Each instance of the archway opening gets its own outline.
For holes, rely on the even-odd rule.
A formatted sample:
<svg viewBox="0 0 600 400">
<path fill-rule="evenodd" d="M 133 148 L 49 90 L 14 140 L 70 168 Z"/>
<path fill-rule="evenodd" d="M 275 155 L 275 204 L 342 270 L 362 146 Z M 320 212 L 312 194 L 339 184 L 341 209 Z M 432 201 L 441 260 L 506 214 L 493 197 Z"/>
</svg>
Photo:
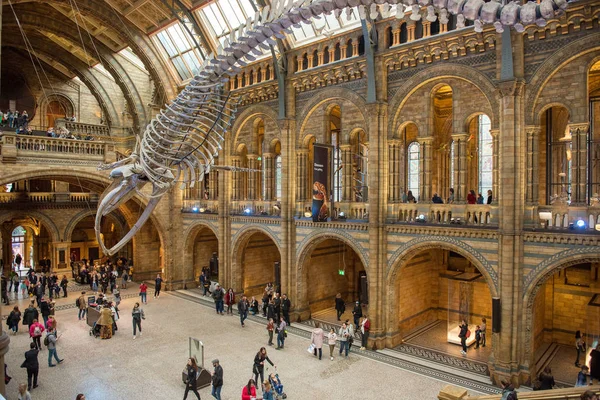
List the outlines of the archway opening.
<svg viewBox="0 0 600 400">
<path fill-rule="evenodd" d="M 241 251 L 241 288 L 233 288 L 237 291 L 240 289 L 249 299 L 252 295 L 261 298 L 267 283 L 273 283 L 276 288 L 280 286 L 280 270 L 281 256 L 278 248 L 274 241 L 264 233 L 256 232 L 249 237 L 244 247 Z"/>
<path fill-rule="evenodd" d="M 345 311 L 339 320 L 352 319 L 352 310 L 357 300 L 363 305 L 368 304 L 368 282 L 365 268 L 358 254 L 346 243 L 337 239 L 326 239 L 316 245 L 305 260 L 302 268 L 305 277 L 308 307 L 310 311 L 311 318 L 337 323 L 337 315 L 334 307 L 336 295 L 340 294 L 346 305 Z"/>
<path fill-rule="evenodd" d="M 41 221 L 29 216 L 15 217 L 3 223 L 5 232 L 8 232 L 8 237 L 2 237 L 0 241 L 2 244 L 2 257 L 3 265 L 23 275 L 32 267 L 37 271 L 44 271 L 47 264 L 47 260 L 51 259 L 52 251 L 52 244 L 53 240 L 47 228 Z"/>
<path fill-rule="evenodd" d="M 65 108 L 59 101 L 53 100 L 48 103 L 46 110 L 46 114 L 47 118 L 46 125 L 48 127 L 55 127 L 55 119 L 63 119 L 67 117 Z"/>
<path fill-rule="evenodd" d="M 580 365 L 590 365 L 590 351 L 600 343 L 600 283 L 598 279 L 600 262 L 585 262 L 558 270 L 542 283 L 533 299 L 532 308 L 531 351 L 532 361 L 531 376 L 535 376 L 546 367 L 550 367 L 558 387 L 565 387 L 574 386 L 580 368 L 575 365 L 578 358 Z M 586 350 L 577 355 L 576 342 L 576 333 L 579 331 L 586 346 Z"/>
<path fill-rule="evenodd" d="M 193 276 L 189 277 L 199 283 L 199 276 L 205 271 L 208 275 L 210 280 L 218 280 L 219 273 L 218 266 L 218 262 L 214 261 L 218 259 L 218 239 L 211 229 L 203 226 L 195 235 L 188 248 L 187 251 L 192 257 L 191 262 L 193 266 Z"/>
<path fill-rule="evenodd" d="M 432 175 L 431 181 L 432 189 L 432 193 L 438 193 L 441 197 L 445 197 L 450 188 L 450 145 L 452 140 L 451 136 L 453 132 L 453 89 L 448 85 L 440 85 L 432 93 L 431 101 L 432 109 L 432 116 L 431 120 L 433 131 L 433 141 L 432 148 L 439 149 L 433 158 L 431 167 Z M 423 193 L 426 201 L 431 197 L 429 193 Z"/>
<path fill-rule="evenodd" d="M 589 130 L 590 140 L 590 167 L 591 171 L 590 178 L 591 179 L 589 192 L 591 205 L 596 205 L 600 204 L 600 60 L 593 64 L 588 73 L 588 84 L 589 92 L 588 92 L 590 108 L 590 126 Z"/>
<path fill-rule="evenodd" d="M 468 360 L 475 362 L 481 362 L 483 367 L 479 372 L 486 371 L 486 364 L 491 353 L 491 331 L 492 299 L 488 283 L 476 265 L 459 253 L 444 249 L 427 249 L 416 254 L 402 264 L 393 283 L 393 301 L 397 302 L 390 311 L 396 324 L 391 331 L 398 332 L 403 342 L 402 346 L 420 346 L 461 358 L 462 345 L 459 336 L 459 325 L 462 319 L 468 324 L 471 335 L 467 338 Z M 485 322 L 485 348 L 482 335 L 477 335 L 477 325 L 482 329 Z M 477 336 L 480 340 L 477 347 Z"/>
<path fill-rule="evenodd" d="M 540 161 L 541 165 L 539 169 L 540 174 L 539 197 L 540 204 L 557 205 L 567 205 L 571 203 L 572 184 L 572 139 L 569 127 L 569 111 L 563 106 L 552 106 L 543 112 L 540 118 L 541 133 L 539 137 Z M 550 225 L 555 226 L 557 221 Z M 561 220 L 558 226 L 563 224 Z"/>
<path fill-rule="evenodd" d="M 103 256 L 96 238 L 94 227 L 95 223 L 95 215 L 90 215 L 80 220 L 73 229 L 70 237 L 69 260 L 72 264 L 86 260 L 93 264 L 96 260 L 100 260 Z M 105 245 L 109 248 L 115 245 L 125 233 L 124 223 L 111 213 L 102 219 L 101 226 L 101 232 Z M 132 254 L 132 244 L 130 241 L 124 248 L 119 251 L 117 257 L 131 258 Z"/>
</svg>

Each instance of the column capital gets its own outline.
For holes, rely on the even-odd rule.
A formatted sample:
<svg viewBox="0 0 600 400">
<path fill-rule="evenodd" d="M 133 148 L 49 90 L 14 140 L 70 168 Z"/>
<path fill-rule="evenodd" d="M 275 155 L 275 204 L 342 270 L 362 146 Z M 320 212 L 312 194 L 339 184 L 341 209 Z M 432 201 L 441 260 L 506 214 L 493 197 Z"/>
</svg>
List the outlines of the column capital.
<svg viewBox="0 0 600 400">
<path fill-rule="evenodd" d="M 507 97 L 512 96 L 514 97 L 523 95 L 523 90 L 525 86 L 525 82 L 521 80 L 512 80 L 510 81 L 504 81 L 498 83 L 498 90 L 502 98 L 503 97 Z"/>
<path fill-rule="evenodd" d="M 582 123 L 572 123 L 568 124 L 568 126 L 569 130 L 572 135 L 577 133 L 586 132 L 589 130 L 590 124 L 589 122 L 584 122 Z"/>
<path fill-rule="evenodd" d="M 397 138 L 391 138 L 393 139 L 389 139 L 388 142 L 389 145 L 394 145 L 399 146 L 403 144 L 405 142 L 401 139 Z"/>
<path fill-rule="evenodd" d="M 541 132 L 541 126 L 537 125 L 527 125 L 529 126 L 525 126 L 525 129 L 527 136 L 532 136 Z"/>
<path fill-rule="evenodd" d="M 417 142 L 421 144 L 427 144 L 431 145 L 434 139 L 434 137 L 433 136 L 430 136 L 426 137 L 419 137 L 417 138 Z"/>
<path fill-rule="evenodd" d="M 301 149 L 296 149 L 296 151 L 295 151 L 297 156 L 300 155 L 307 155 L 308 153 L 308 149 L 303 148 Z"/>
<path fill-rule="evenodd" d="M 250 153 L 252 154 L 247 154 L 247 156 L 246 156 L 248 160 L 257 160 L 259 156 L 257 155 L 259 154 Z"/>
<path fill-rule="evenodd" d="M 492 137 L 493 138 L 498 138 L 500 131 L 499 129 L 490 129 L 490 134 Z"/>
<path fill-rule="evenodd" d="M 451 136 L 452 140 L 458 141 L 462 141 L 467 139 L 468 138 L 468 134 L 466 133 L 452 133 Z"/>
</svg>

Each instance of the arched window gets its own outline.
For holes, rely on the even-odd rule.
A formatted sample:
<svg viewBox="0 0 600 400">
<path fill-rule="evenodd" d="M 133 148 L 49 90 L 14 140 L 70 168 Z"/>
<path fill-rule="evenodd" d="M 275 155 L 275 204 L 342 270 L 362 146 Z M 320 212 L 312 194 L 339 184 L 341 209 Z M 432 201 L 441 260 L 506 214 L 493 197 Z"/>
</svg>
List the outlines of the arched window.
<svg viewBox="0 0 600 400">
<path fill-rule="evenodd" d="M 407 172 L 408 191 L 411 191 L 413 195 L 416 199 L 419 199 L 419 170 L 420 144 L 416 141 L 409 144 L 407 151 L 407 161 L 408 165 Z"/>
<path fill-rule="evenodd" d="M 453 139 L 450 144 L 450 188 L 453 189 L 455 188 L 455 143 Z"/>
<path fill-rule="evenodd" d="M 342 163 L 341 155 L 341 151 L 339 148 L 339 140 L 340 130 L 331 130 L 331 144 L 333 147 L 333 157 L 334 179 L 333 190 L 334 202 L 340 202 L 342 199 L 342 191 L 343 185 L 342 180 L 343 176 L 341 167 Z"/>
<path fill-rule="evenodd" d="M 282 197 L 282 159 L 281 155 L 277 155 L 277 156 L 275 160 L 275 197 L 277 201 L 281 201 Z"/>
<path fill-rule="evenodd" d="M 484 114 L 479 116 L 479 121 L 478 125 L 479 129 L 478 136 L 478 147 L 479 169 L 479 192 L 487 199 L 487 191 L 492 189 L 493 179 L 493 140 L 490 132 L 491 122 L 488 116 Z"/>
</svg>

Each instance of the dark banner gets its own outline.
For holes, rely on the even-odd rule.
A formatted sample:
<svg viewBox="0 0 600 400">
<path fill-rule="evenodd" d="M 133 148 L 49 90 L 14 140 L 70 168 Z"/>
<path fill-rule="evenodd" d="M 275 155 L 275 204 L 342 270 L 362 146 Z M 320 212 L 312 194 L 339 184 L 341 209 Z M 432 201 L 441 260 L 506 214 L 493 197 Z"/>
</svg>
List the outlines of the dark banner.
<svg viewBox="0 0 600 400">
<path fill-rule="evenodd" d="M 330 148 L 321 146 L 315 144 L 313 148 L 314 149 L 313 162 L 313 179 L 312 216 L 313 222 L 322 222 L 327 221 L 328 216 L 330 215 L 329 192 L 329 178 L 330 156 Z"/>
</svg>

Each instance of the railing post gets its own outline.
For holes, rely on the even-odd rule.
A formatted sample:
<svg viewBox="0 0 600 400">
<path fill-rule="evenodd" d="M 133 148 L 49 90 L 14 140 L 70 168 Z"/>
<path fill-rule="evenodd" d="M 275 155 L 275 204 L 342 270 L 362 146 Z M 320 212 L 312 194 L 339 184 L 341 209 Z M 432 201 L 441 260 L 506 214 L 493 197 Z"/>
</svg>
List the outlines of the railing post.
<svg viewBox="0 0 600 400">
<path fill-rule="evenodd" d="M 115 147 L 113 144 L 107 143 L 104 146 L 104 162 L 107 163 L 111 163 L 116 162 L 116 156 Z"/>
<path fill-rule="evenodd" d="M 13 133 L 2 133 L 2 145 L 1 158 L 2 162 L 7 163 L 15 163 L 17 158 L 17 135 Z"/>
</svg>

